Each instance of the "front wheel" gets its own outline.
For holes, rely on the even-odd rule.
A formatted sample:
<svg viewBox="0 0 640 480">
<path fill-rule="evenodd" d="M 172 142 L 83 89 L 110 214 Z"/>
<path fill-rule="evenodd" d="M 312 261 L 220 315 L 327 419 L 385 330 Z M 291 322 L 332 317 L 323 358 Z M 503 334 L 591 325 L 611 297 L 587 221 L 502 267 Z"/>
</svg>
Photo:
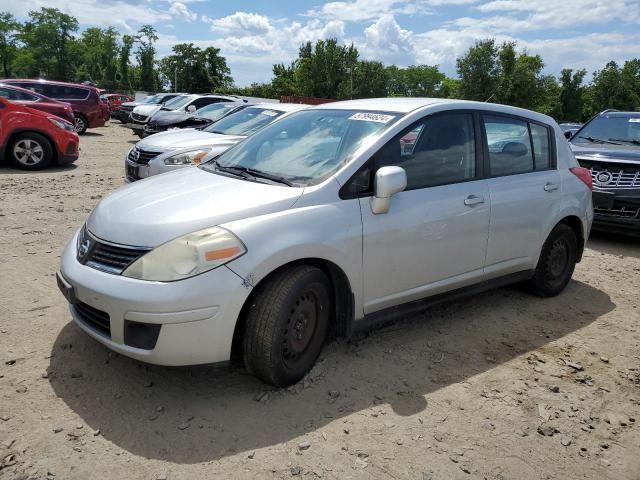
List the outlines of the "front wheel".
<svg viewBox="0 0 640 480">
<path fill-rule="evenodd" d="M 568 225 L 560 224 L 553 229 L 543 246 L 539 260 L 533 277 L 528 283 L 529 289 L 538 296 L 547 297 L 558 295 L 566 286 L 571 279 L 577 260 L 577 239 L 575 233 Z"/>
<path fill-rule="evenodd" d="M 54 154 L 52 146 L 48 139 L 38 133 L 26 132 L 17 136 L 12 143 L 9 149 L 9 161 L 16 167 L 25 170 L 37 170 L 45 168 L 52 162 Z"/>
<path fill-rule="evenodd" d="M 83 115 L 78 113 L 74 113 L 75 125 L 75 131 L 80 135 L 84 134 L 86 131 L 88 127 L 88 122 L 85 116 Z"/>
<path fill-rule="evenodd" d="M 245 334 L 243 343 L 244 361 L 247 370 L 264 381 L 279 387 L 285 387 L 298 381 L 312 368 L 323 347 L 327 334 L 332 303 L 331 287 L 328 278 L 319 268 L 303 265 L 285 269 L 277 273 L 258 288 L 247 311 Z"/>
</svg>

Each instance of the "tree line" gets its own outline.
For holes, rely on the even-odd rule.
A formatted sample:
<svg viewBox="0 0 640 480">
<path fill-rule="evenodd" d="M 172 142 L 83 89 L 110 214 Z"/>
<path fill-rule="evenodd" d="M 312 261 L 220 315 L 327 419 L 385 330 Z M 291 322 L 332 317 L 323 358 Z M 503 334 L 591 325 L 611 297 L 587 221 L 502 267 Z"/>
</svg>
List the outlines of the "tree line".
<svg viewBox="0 0 640 480">
<path fill-rule="evenodd" d="M 234 85 L 226 60 L 215 47 L 201 48 L 191 43 L 180 43 L 173 46 L 171 54 L 158 59 L 156 45 L 159 37 L 152 25 L 143 25 L 135 35 L 121 35 L 113 28 L 88 28 L 80 33 L 77 19 L 53 7 L 30 12 L 25 22 L 18 22 L 9 12 L 0 12 L 0 68 L 4 77 L 36 77 L 77 82 L 88 81 L 108 90 L 130 92 L 134 90 L 151 91 L 218 92 L 270 98 L 293 95 L 335 99 L 405 96 L 456 98 L 507 104 L 539 111 L 560 120 L 581 121 L 606 108 L 640 110 L 640 59 L 626 60 L 622 66 L 613 61 L 593 73 L 589 82 L 586 70 L 563 69 L 558 76 L 544 73 L 544 62 L 541 56 L 519 50 L 515 42 L 498 43 L 493 39 L 479 40 L 456 61 L 457 75 L 454 79 L 442 73 L 437 65 L 387 66 L 378 61 L 362 60 L 355 45 L 341 45 L 335 38 L 303 43 L 294 62 L 273 65 L 271 81 L 239 88 Z"/>
</svg>

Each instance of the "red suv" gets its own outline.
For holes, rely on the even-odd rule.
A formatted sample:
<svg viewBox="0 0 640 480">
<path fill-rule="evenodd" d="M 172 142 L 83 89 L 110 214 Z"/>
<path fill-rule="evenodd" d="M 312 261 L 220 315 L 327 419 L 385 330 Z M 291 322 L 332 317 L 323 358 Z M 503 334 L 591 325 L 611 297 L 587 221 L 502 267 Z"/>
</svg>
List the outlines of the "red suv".
<svg viewBox="0 0 640 480">
<path fill-rule="evenodd" d="M 79 155 L 79 138 L 73 124 L 54 115 L 17 104 L 0 97 L 0 159 L 5 159 L 14 166 L 26 170 L 35 170 L 44 168 L 53 163 L 62 164 L 75 162 Z"/>
<path fill-rule="evenodd" d="M 53 114 L 66 120 L 72 123 L 76 122 L 75 121 L 72 108 L 70 104 L 49 98 L 32 91 L 21 88 L 17 86 L 0 83 L 0 96 L 15 103 Z"/>
<path fill-rule="evenodd" d="M 101 102 L 99 90 L 93 86 L 43 80 L 6 79 L 1 82 L 18 86 L 35 92 L 50 98 L 70 103 L 72 107 L 75 120 L 76 131 L 80 134 L 84 133 L 87 128 L 103 127 L 109 118 L 109 110 L 107 105 Z"/>
</svg>

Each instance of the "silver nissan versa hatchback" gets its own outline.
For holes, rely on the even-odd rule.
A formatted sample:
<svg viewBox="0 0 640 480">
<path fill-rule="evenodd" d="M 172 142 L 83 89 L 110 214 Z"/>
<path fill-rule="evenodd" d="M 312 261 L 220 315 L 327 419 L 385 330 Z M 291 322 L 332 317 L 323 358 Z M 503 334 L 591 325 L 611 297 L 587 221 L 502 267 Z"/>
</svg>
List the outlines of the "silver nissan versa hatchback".
<svg viewBox="0 0 640 480">
<path fill-rule="evenodd" d="M 592 224 L 591 173 L 578 165 L 557 123 L 545 115 L 507 106 L 451 100 L 387 98 L 331 103 L 296 112 L 269 126 L 204 164 L 122 187 L 101 201 L 66 246 L 57 279 L 77 326 L 107 347 L 138 360 L 164 365 L 187 365 L 227 361 L 234 354 L 241 355 L 248 370 L 265 381 L 281 387 L 300 380 L 314 364 L 329 332 L 344 336 L 399 311 L 405 313 L 449 294 L 470 292 L 522 281 L 538 296 L 555 296 L 565 288 L 581 255 Z"/>
</svg>

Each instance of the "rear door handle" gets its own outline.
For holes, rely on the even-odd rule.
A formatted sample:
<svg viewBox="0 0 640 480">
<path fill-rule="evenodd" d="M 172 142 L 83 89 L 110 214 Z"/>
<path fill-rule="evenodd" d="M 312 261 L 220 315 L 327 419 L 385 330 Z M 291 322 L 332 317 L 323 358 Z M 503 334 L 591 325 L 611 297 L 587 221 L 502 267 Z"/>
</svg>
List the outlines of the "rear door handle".
<svg viewBox="0 0 640 480">
<path fill-rule="evenodd" d="M 559 185 L 554 183 L 549 182 L 545 184 L 544 189 L 547 192 L 552 192 L 558 189 L 559 187 Z"/>
<path fill-rule="evenodd" d="M 470 195 L 464 200 L 464 204 L 467 206 L 472 206 L 484 203 L 484 198 L 479 196 L 474 195 Z"/>
</svg>

